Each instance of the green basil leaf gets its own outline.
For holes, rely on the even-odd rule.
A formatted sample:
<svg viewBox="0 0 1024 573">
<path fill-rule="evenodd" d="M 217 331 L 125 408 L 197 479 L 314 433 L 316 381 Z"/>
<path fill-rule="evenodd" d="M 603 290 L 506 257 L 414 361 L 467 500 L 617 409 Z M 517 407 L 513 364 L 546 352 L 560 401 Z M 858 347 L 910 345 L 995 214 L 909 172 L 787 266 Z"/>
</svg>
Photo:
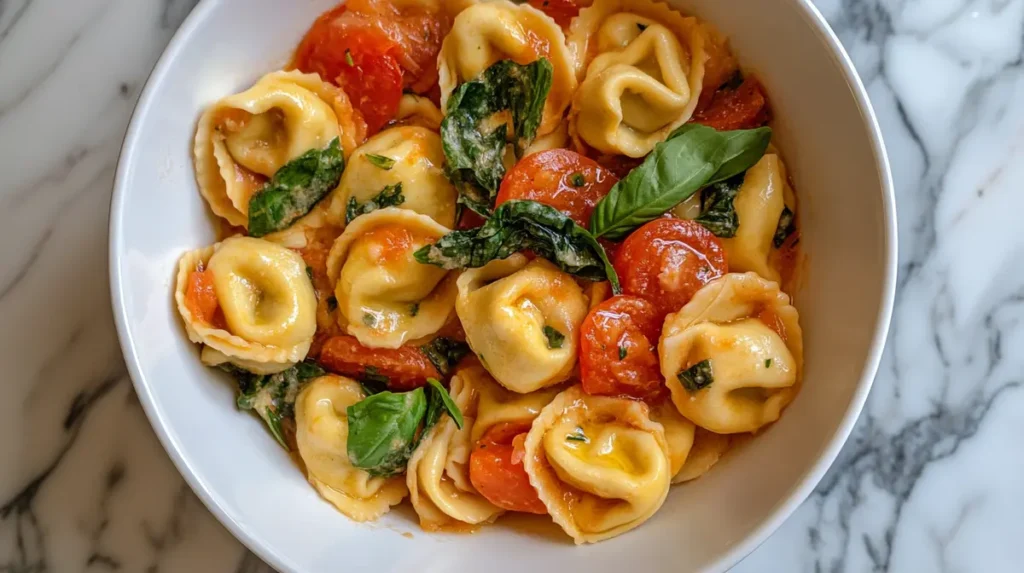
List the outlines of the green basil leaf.
<svg viewBox="0 0 1024 573">
<path fill-rule="evenodd" d="M 349 430 L 347 444 L 348 457 L 353 466 L 364 470 L 374 477 L 389 477 L 402 473 L 417 442 L 417 433 L 426 413 L 427 401 L 422 387 L 409 392 L 395 393 L 387 391 L 372 395 L 347 408 Z"/>
<path fill-rule="evenodd" d="M 438 380 L 431 378 L 427 381 L 430 389 L 431 399 L 436 403 L 440 403 L 442 409 L 447 412 L 452 419 L 458 429 L 462 429 L 464 424 L 464 419 L 461 411 L 455 403 L 448 392 Z M 438 421 L 440 414 L 433 415 L 433 421 L 429 406 L 424 429 L 424 433 Z"/>
<path fill-rule="evenodd" d="M 282 372 L 271 375 L 261 375 L 252 373 L 228 363 L 217 366 L 232 375 L 238 384 L 240 392 L 236 400 L 237 408 L 245 410 L 253 410 L 263 419 L 271 433 L 282 446 L 289 450 L 282 431 L 282 421 L 294 419 L 294 406 L 296 397 L 308 381 L 326 374 L 325 370 L 313 361 L 304 361 Z"/>
<path fill-rule="evenodd" d="M 547 59 L 542 58 L 527 65 L 520 65 L 510 60 L 502 60 L 488 67 L 480 76 L 457 87 L 448 99 L 445 116 L 441 125 L 441 133 L 446 162 L 446 174 L 460 192 L 460 202 L 484 217 L 489 215 L 501 181 L 505 173 L 504 158 L 510 129 L 515 138 L 512 142 L 516 155 L 520 156 L 535 136 L 541 120 L 545 101 L 551 86 L 553 67 Z M 502 121 L 500 113 L 507 113 L 511 118 Z"/>
<path fill-rule="evenodd" d="M 464 342 L 452 339 L 441 337 L 437 337 L 425 345 L 419 347 L 420 351 L 425 355 L 435 367 L 441 375 L 447 377 L 451 371 L 458 363 L 461 359 L 469 353 L 469 346 Z"/>
<path fill-rule="evenodd" d="M 413 253 L 418 262 L 437 266 L 447 269 L 478 268 L 493 260 L 506 258 L 519 251 L 530 250 L 546 258 L 565 272 L 590 280 L 609 280 L 616 295 L 621 292 L 618 278 L 603 248 L 589 232 L 555 208 L 533 201 L 514 200 L 501 204 L 480 228 L 451 232 L 434 244 L 425 246 Z"/>
<path fill-rule="evenodd" d="M 713 382 L 713 374 L 710 359 L 706 359 L 693 365 L 689 368 L 681 371 L 677 374 L 677 378 L 685 390 L 692 394 L 710 386 Z"/>
<path fill-rule="evenodd" d="M 367 365 L 364 370 L 357 378 L 364 391 L 368 395 L 374 395 L 382 392 L 387 391 L 390 380 L 388 376 L 381 374 L 377 368 L 373 366 Z"/>
<path fill-rule="evenodd" d="M 365 157 L 370 163 L 379 168 L 385 170 L 390 170 L 395 165 L 396 161 L 392 158 L 380 155 L 366 153 Z"/>
<path fill-rule="evenodd" d="M 375 196 L 363 203 L 358 203 L 355 197 L 350 197 L 346 209 L 346 224 L 349 223 L 357 217 L 382 208 L 399 206 L 404 203 L 405 198 L 402 192 L 402 183 L 400 182 L 395 184 L 386 186 Z"/>
<path fill-rule="evenodd" d="M 576 426 L 573 432 L 566 435 L 566 441 L 573 441 L 585 443 L 589 443 L 589 439 L 586 435 L 582 427 Z"/>
<path fill-rule="evenodd" d="M 545 325 L 542 330 L 547 340 L 548 349 L 558 349 L 562 348 L 565 339 L 565 335 L 556 329 L 548 325 Z"/>
<path fill-rule="evenodd" d="M 730 238 L 734 237 L 740 223 L 738 215 L 735 210 L 734 201 L 743 183 L 745 177 L 741 174 L 725 181 L 713 184 L 703 190 L 701 199 L 702 211 L 694 220 L 700 223 L 715 235 L 721 238 Z"/>
<path fill-rule="evenodd" d="M 619 361 L 623 360 L 627 357 L 628 353 L 628 349 L 624 346 L 620 345 L 619 347 L 618 345 L 618 351 Z"/>
<path fill-rule="evenodd" d="M 788 237 L 795 231 L 794 212 L 785 206 L 780 216 L 776 231 L 773 238 L 773 244 L 776 249 L 780 248 Z"/>
<path fill-rule="evenodd" d="M 595 206 L 590 223 L 592 235 L 619 241 L 636 228 L 660 216 L 708 184 L 724 180 L 743 172 L 759 160 L 772 137 L 770 128 L 722 132 L 697 124 L 687 124 L 677 130 L 665 141 L 658 144 L 642 163 L 612 187 L 609 193 Z"/>
<path fill-rule="evenodd" d="M 281 167 L 265 185 L 251 197 L 248 207 L 248 235 L 258 237 L 287 228 L 298 219 L 306 214 L 322 199 L 337 186 L 344 168 L 344 160 L 338 138 L 334 138 L 326 149 L 310 150 Z"/>
</svg>

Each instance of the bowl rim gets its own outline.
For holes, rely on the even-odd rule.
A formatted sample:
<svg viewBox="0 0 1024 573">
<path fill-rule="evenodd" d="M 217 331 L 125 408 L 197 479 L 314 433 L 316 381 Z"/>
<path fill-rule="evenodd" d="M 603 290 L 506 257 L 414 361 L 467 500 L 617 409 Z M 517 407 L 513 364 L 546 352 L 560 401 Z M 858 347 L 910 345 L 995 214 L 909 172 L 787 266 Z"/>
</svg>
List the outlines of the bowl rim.
<svg viewBox="0 0 1024 573">
<path fill-rule="evenodd" d="M 866 402 L 879 366 L 887 337 L 895 300 L 898 258 L 898 237 L 894 186 L 889 160 L 878 121 L 864 85 L 849 55 L 824 17 L 811 0 L 788 0 L 794 4 L 803 20 L 830 49 L 830 56 L 838 66 L 850 88 L 869 134 L 882 191 L 885 260 L 879 308 L 869 351 L 855 392 L 835 432 L 813 466 L 785 498 L 759 526 L 711 563 L 707 571 L 725 571 L 733 567 L 767 540 L 809 496 L 831 466 L 850 435 Z M 108 215 L 108 242 L 109 278 L 115 326 L 126 366 L 145 413 L 159 441 L 179 473 L 205 506 L 232 535 L 260 558 L 279 571 L 302 573 L 297 564 L 286 555 L 274 550 L 258 535 L 226 510 L 223 498 L 195 473 L 187 460 L 181 444 L 167 431 L 168 421 L 164 419 L 144 377 L 129 327 L 122 280 L 121 245 L 126 176 L 140 140 L 142 120 L 151 106 L 156 85 L 192 35 L 193 31 L 217 4 L 217 0 L 200 0 L 178 29 L 150 72 L 127 127 L 118 159 Z"/>
</svg>

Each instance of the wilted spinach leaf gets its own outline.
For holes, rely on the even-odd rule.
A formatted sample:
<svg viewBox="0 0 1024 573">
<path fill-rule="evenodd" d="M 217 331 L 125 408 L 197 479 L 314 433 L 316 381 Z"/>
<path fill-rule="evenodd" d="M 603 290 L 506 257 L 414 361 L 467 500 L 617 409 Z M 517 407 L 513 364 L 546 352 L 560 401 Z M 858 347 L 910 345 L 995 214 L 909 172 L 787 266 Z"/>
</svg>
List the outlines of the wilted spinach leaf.
<svg viewBox="0 0 1024 573">
<path fill-rule="evenodd" d="M 792 210 L 785 206 L 780 216 L 776 231 L 773 238 L 773 244 L 776 248 L 780 248 L 788 237 L 795 231 L 795 216 Z"/>
<path fill-rule="evenodd" d="M 685 390 L 692 394 L 710 386 L 713 382 L 713 374 L 710 359 L 706 359 L 693 365 L 689 368 L 681 371 L 677 374 L 677 378 Z"/>
<path fill-rule="evenodd" d="M 738 215 L 735 210 L 734 201 L 743 183 L 744 175 L 740 174 L 727 180 L 710 185 L 702 191 L 701 201 L 702 211 L 695 219 L 715 235 L 722 238 L 730 238 L 734 237 L 740 223 Z"/>
<path fill-rule="evenodd" d="M 264 420 L 275 439 L 286 449 L 290 449 L 282 431 L 282 421 L 294 419 L 294 406 L 297 395 L 307 382 L 326 373 L 319 365 L 311 361 L 305 361 L 279 373 L 270 375 L 261 375 L 252 373 L 227 363 L 218 366 L 233 376 L 237 381 L 240 393 L 236 401 L 238 409 L 253 410 Z"/>
<path fill-rule="evenodd" d="M 375 196 L 363 203 L 358 203 L 355 197 L 350 197 L 346 209 L 346 224 L 349 223 L 357 217 L 379 209 L 401 205 L 406 200 L 402 192 L 402 183 L 400 182 L 395 184 L 386 186 Z"/>
<path fill-rule="evenodd" d="M 470 350 L 466 343 L 457 340 L 441 337 L 437 337 L 425 345 L 420 346 L 420 351 L 424 353 L 442 376 L 448 376 L 452 369 Z"/>
<path fill-rule="evenodd" d="M 344 160 L 340 147 L 339 138 L 334 138 L 326 149 L 310 150 L 281 167 L 265 185 L 251 197 L 248 207 L 248 232 L 250 236 L 258 237 L 287 228 L 295 221 L 306 214 L 324 197 L 337 186 L 344 168 Z"/>
</svg>

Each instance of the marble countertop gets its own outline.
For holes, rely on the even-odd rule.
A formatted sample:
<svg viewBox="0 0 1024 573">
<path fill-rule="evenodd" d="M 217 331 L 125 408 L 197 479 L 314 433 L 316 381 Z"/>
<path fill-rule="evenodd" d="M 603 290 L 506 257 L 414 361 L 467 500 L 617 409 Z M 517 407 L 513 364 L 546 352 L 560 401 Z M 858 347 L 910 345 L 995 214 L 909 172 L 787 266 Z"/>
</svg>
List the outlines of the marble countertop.
<svg viewBox="0 0 1024 573">
<path fill-rule="evenodd" d="M 868 404 L 849 443 L 816 491 L 774 536 L 735 569 L 740 572 L 974 571 L 992 573 L 1024 570 L 1020 544 L 1024 536 L 1024 352 L 1024 230 L 1019 218 L 1024 209 L 1024 50 L 1024 0 L 816 0 L 858 65 L 882 125 L 897 185 L 901 245 L 898 295 L 887 350 Z M 0 0 L 0 360 L 5 398 L 0 405 L 0 572 L 85 571 L 271 571 L 219 525 L 182 481 L 150 428 L 123 365 L 112 321 L 107 276 L 107 210 L 119 146 L 136 99 L 154 62 L 196 0 Z"/>
</svg>

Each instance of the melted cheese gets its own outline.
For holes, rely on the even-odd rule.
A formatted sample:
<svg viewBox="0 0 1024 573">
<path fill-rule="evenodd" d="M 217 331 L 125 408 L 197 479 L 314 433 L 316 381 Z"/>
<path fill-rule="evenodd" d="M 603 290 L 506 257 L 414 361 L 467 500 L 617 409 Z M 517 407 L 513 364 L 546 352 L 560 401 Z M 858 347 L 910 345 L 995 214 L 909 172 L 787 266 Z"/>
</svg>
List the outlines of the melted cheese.
<svg viewBox="0 0 1024 573">
<path fill-rule="evenodd" d="M 695 18 L 685 18 L 665 5 L 647 0 L 596 0 L 592 6 L 583 9 L 571 25 L 569 43 L 583 81 L 573 100 L 570 116 L 570 134 L 604 153 L 643 157 L 693 115 L 702 87 L 706 55 L 704 51 L 705 34 Z"/>
<path fill-rule="evenodd" d="M 179 312 L 183 318 L 190 340 L 212 349 L 203 353 L 204 362 L 213 365 L 229 362 L 256 373 L 266 374 L 282 371 L 306 357 L 316 328 L 316 298 L 302 258 L 295 252 L 268 241 L 246 237 L 232 237 L 214 246 L 186 253 L 179 262 L 175 296 Z M 227 329 L 218 328 L 194 317 L 186 302 L 189 275 L 203 266 L 211 273 L 218 305 L 224 316 Z"/>
<path fill-rule="evenodd" d="M 361 204 L 373 199 L 387 186 L 401 184 L 404 200 L 398 207 L 428 216 L 441 225 L 451 228 L 455 222 L 457 192 L 443 173 L 444 155 L 440 136 L 426 128 L 413 126 L 388 128 L 371 138 L 350 156 L 338 187 L 329 197 L 328 218 L 334 225 L 346 225 L 346 209 L 351 199 Z M 372 162 L 367 156 L 378 156 L 395 161 L 390 167 L 384 168 Z"/>
<path fill-rule="evenodd" d="M 443 42 L 438 61 L 442 109 L 446 108 L 448 98 L 459 84 L 476 78 L 487 68 L 500 60 L 511 59 L 522 66 L 545 56 L 553 66 L 552 84 L 548 94 L 537 136 L 545 135 L 558 127 L 577 87 L 577 82 L 572 61 L 561 29 L 550 17 L 526 4 L 517 5 L 505 0 L 495 0 L 471 5 L 462 10 L 455 19 L 450 32 Z"/>
<path fill-rule="evenodd" d="M 296 442 L 310 482 L 324 498 L 353 520 L 368 521 L 377 519 L 404 498 L 408 492 L 403 476 L 388 478 L 373 477 L 365 471 L 352 466 L 347 453 L 348 423 L 346 409 L 362 400 L 365 396 L 359 383 L 347 378 L 336 376 L 323 376 L 312 381 L 299 393 L 295 404 L 296 426 Z"/>
<path fill-rule="evenodd" d="M 640 525 L 654 514 L 666 499 L 671 479 L 671 465 L 668 446 L 662 425 L 651 421 L 646 404 L 626 399 L 586 395 L 577 385 L 558 395 L 542 412 L 533 425 L 525 441 L 525 468 L 532 484 L 555 522 L 579 544 L 604 540 L 624 533 Z"/>
<path fill-rule="evenodd" d="M 347 155 L 365 136 L 365 126 L 360 121 L 355 121 L 349 100 L 342 90 L 320 80 L 319 76 L 292 71 L 267 74 L 247 91 L 223 98 L 207 109 L 200 119 L 194 143 L 195 169 L 200 191 L 214 213 L 236 226 L 247 227 L 248 202 L 252 195 L 285 164 L 309 150 L 325 148 L 337 136 Z"/>
<path fill-rule="evenodd" d="M 482 268 L 466 271 L 458 281 L 457 313 L 465 331 L 467 341 L 484 366 L 499 383 L 513 392 L 526 393 L 567 380 L 576 362 L 579 328 L 587 312 L 587 301 L 581 289 L 571 276 L 561 271 L 543 258 L 528 262 L 523 255 L 515 255 L 504 260 L 493 261 Z M 561 347 L 550 347 L 544 327 L 554 328 L 565 337 Z"/>
<path fill-rule="evenodd" d="M 412 256 L 415 251 L 445 235 L 450 230 L 428 217 L 405 209 L 385 208 L 356 218 L 335 242 L 328 255 L 327 271 L 338 305 L 339 324 L 365 346 L 373 348 L 397 348 L 407 341 L 419 339 L 436 333 L 447 321 L 455 305 L 457 273 L 417 262 Z"/>
<path fill-rule="evenodd" d="M 748 170 L 734 200 L 734 206 L 739 223 L 734 237 L 721 240 L 727 252 L 730 270 L 736 272 L 754 272 L 769 280 L 778 281 L 780 277 L 778 271 L 770 265 L 769 258 L 780 217 L 786 205 L 784 169 L 778 155 L 768 154 Z"/>
<path fill-rule="evenodd" d="M 413 506 L 420 518 L 421 527 L 429 531 L 461 524 L 475 525 L 494 521 L 503 511 L 478 494 L 469 479 L 469 458 L 472 448 L 471 433 L 476 419 L 479 396 L 474 381 L 487 376 L 479 366 L 469 366 L 456 373 L 451 380 L 451 396 L 463 415 L 464 423 L 462 429 L 458 429 L 450 417 L 445 414 L 418 447 L 409 462 L 407 472 L 407 482 Z"/>
<path fill-rule="evenodd" d="M 667 316 L 659 346 L 659 360 L 675 405 L 681 414 L 705 429 L 722 434 L 752 432 L 778 419 L 782 410 L 794 397 L 802 369 L 802 335 L 796 310 L 776 283 L 768 282 L 753 273 L 739 274 L 731 273 L 707 284 L 679 312 Z M 683 387 L 678 378 L 679 373 L 704 360 L 710 360 L 713 382 L 705 388 L 692 392 Z M 763 322 L 769 315 L 771 324 Z"/>
</svg>

